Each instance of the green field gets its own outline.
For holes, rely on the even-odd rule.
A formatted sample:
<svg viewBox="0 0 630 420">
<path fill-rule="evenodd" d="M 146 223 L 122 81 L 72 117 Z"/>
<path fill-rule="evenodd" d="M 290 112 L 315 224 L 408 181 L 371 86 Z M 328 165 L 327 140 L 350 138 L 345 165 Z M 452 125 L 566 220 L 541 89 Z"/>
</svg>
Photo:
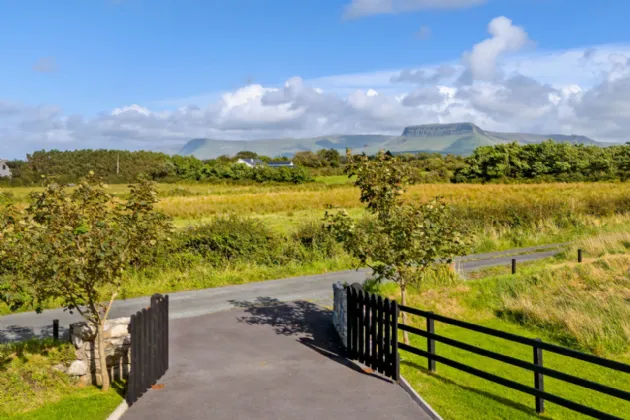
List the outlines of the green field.
<svg viewBox="0 0 630 420">
<path fill-rule="evenodd" d="M 411 306 L 507 332 L 550 342 L 624 362 L 630 363 L 630 307 L 627 300 L 630 295 L 630 275 L 627 270 L 630 260 L 628 253 L 630 234 L 618 233 L 590 238 L 577 244 L 558 257 L 520 265 L 517 275 L 510 275 L 507 267 L 497 267 L 479 272 L 458 282 L 449 281 L 447 285 L 434 284 L 412 292 L 410 296 Z M 426 359 L 407 352 L 401 352 L 401 372 L 429 404 L 445 419 L 485 419 L 490 418 L 521 419 L 536 418 L 534 397 L 499 385 L 439 363 L 435 373 L 428 372 Z M 544 366 L 630 392 L 629 375 L 606 368 L 544 351 Z M 629 418 L 630 402 L 612 397 L 551 378 L 545 378 L 545 391 L 623 418 Z M 435 333 L 472 345 L 530 362 L 533 356 L 531 347 L 446 324 L 435 322 Z M 529 386 L 533 386 L 533 373 L 492 359 L 470 353 L 438 342 L 436 346 L 436 354 Z M 548 402 L 544 417 L 558 419 L 590 418 Z M 400 296 L 395 285 L 380 286 L 380 293 L 393 298 Z M 423 350 L 427 348 L 426 339 L 410 334 L 411 344 Z M 420 329 L 426 330 L 425 318 L 412 316 L 410 323 Z M 578 246 L 584 249 L 586 257 L 581 265 L 574 260 Z"/>
<path fill-rule="evenodd" d="M 352 217 L 362 217 L 365 213 L 359 200 L 359 192 L 345 176 L 318 177 L 315 183 L 296 185 L 158 184 L 159 209 L 171 217 L 178 232 L 212 223 L 228 215 L 236 215 L 261 222 L 262 235 L 270 236 L 268 244 L 281 244 L 281 250 L 269 258 L 253 258 L 241 252 L 238 258 L 211 262 L 206 259 L 173 252 L 164 253 L 169 256 L 149 269 L 130 272 L 123 297 L 128 297 L 220 286 L 346 269 L 353 266 L 353 260 L 339 247 L 328 247 L 324 252 L 313 246 L 310 235 L 317 235 L 326 209 L 330 206 L 347 208 Z M 630 205 L 630 184 L 620 183 L 560 183 L 556 184 L 499 185 L 427 184 L 410 186 L 407 195 L 410 200 L 426 200 L 439 195 L 453 205 L 453 210 L 462 228 L 467 230 L 471 243 L 470 252 L 484 252 L 567 241 L 601 232 L 623 231 L 630 228 L 630 217 L 626 212 Z M 3 188 L 0 192 L 19 208 L 27 205 L 29 193 L 42 188 Z M 107 191 L 123 198 L 128 192 L 127 185 L 107 185 Z M 9 313 L 8 308 L 0 302 L 0 314 Z"/>
</svg>

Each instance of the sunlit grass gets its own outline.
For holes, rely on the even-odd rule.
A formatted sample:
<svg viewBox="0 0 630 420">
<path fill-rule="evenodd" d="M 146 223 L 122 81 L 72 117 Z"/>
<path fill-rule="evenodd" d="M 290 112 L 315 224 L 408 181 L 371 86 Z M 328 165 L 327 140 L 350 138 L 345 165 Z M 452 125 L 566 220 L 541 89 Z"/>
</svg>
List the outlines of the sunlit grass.
<svg viewBox="0 0 630 420">
<path fill-rule="evenodd" d="M 52 419 L 106 419 L 109 415 L 122 400 L 122 385 L 116 382 L 107 394 L 95 387 L 80 388 L 76 380 L 53 368 L 58 364 L 69 365 L 75 358 L 73 344 L 66 342 L 56 342 L 51 339 L 32 339 L 27 341 L 0 345 L 0 418 L 27 420 Z"/>
<path fill-rule="evenodd" d="M 434 281 L 432 286 L 410 291 L 408 296 L 409 306 L 430 310 L 440 314 L 520 335 L 527 336 L 597 354 L 630 364 L 630 271 L 630 233 L 614 232 L 584 239 L 567 248 L 565 254 L 520 266 L 516 275 L 510 275 L 508 267 L 489 268 L 458 282 Z M 429 404 L 445 419 L 486 419 L 490 418 L 523 419 L 536 418 L 534 397 L 501 386 L 439 363 L 435 373 L 428 372 L 425 358 L 402 351 L 401 372 Z M 545 366 L 630 392 L 630 375 L 545 351 Z M 544 390 L 623 418 L 629 418 L 630 402 L 625 401 L 546 377 Z M 531 347 L 437 322 L 435 328 L 437 334 L 523 360 L 532 361 Z M 533 373 L 436 342 L 436 350 L 439 355 L 529 386 L 533 386 Z M 587 417 L 548 402 L 543 417 L 558 419 L 579 419 Z M 399 300 L 399 293 L 395 283 L 380 286 L 380 293 Z M 427 324 L 423 317 L 410 316 L 409 323 L 424 330 Z M 412 345 L 426 351 L 426 339 L 411 335 Z M 576 262 L 577 248 L 583 249 L 585 257 L 582 263 Z"/>
</svg>

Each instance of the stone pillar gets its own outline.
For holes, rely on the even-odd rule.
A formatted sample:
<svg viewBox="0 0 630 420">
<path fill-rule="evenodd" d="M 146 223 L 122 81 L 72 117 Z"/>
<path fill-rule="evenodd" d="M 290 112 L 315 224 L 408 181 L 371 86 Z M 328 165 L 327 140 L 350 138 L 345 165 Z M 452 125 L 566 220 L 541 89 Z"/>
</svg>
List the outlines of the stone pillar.
<svg viewBox="0 0 630 420">
<path fill-rule="evenodd" d="M 111 380 L 124 378 L 130 370 L 130 348 L 131 340 L 128 328 L 131 318 L 122 318 L 107 320 L 104 327 L 104 341 L 107 364 L 106 369 L 101 369 L 98 353 L 98 347 L 95 343 L 95 328 L 85 322 L 72 324 L 70 328 L 70 339 L 75 348 L 76 359 L 66 371 L 69 375 L 77 377 L 82 385 L 90 384 L 101 385 L 103 371 L 110 375 Z"/>
<path fill-rule="evenodd" d="M 343 343 L 344 347 L 347 347 L 347 294 L 346 289 L 340 282 L 333 284 L 334 299 L 333 310 L 333 323 Z"/>
</svg>

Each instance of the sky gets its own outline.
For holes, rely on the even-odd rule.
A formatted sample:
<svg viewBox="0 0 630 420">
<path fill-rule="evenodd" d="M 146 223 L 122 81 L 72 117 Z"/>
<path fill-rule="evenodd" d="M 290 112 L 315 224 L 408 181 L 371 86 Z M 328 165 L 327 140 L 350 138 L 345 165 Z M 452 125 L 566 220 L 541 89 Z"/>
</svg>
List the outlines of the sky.
<svg viewBox="0 0 630 420">
<path fill-rule="evenodd" d="M 484 129 L 496 131 L 586 135 L 600 141 L 630 142 L 630 32 L 627 27 L 630 2 L 617 0 L 353 0 L 0 0 L 0 158 L 16 159 L 39 149 L 114 148 L 176 151 L 192 138 L 243 139 L 306 137 L 334 134 L 398 134 L 408 125 L 433 123 L 472 122 Z"/>
</svg>

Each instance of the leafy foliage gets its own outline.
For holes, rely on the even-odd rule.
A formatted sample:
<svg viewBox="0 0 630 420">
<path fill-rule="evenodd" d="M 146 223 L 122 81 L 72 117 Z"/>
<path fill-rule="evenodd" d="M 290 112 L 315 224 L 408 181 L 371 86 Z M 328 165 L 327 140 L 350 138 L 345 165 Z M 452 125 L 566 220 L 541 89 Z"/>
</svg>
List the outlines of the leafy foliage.
<svg viewBox="0 0 630 420">
<path fill-rule="evenodd" d="M 310 173 L 304 167 L 282 168 L 250 168 L 236 162 L 239 157 L 257 157 L 254 152 L 240 152 L 236 157 L 224 157 L 213 160 L 203 161 L 191 156 L 170 156 L 160 153 L 142 151 L 92 150 L 62 151 L 53 150 L 49 151 L 39 151 L 27 156 L 27 162 L 16 161 L 8 163 L 14 175 L 11 179 L 3 179 L 1 183 L 12 186 L 37 184 L 46 179 L 53 179 L 60 184 L 70 184 L 78 182 L 84 174 L 92 171 L 100 178 L 109 183 L 120 183 L 133 182 L 141 175 L 155 181 L 168 182 L 184 180 L 208 182 L 225 181 L 275 182 L 286 183 L 302 183 L 312 181 Z M 273 159 L 261 156 L 261 160 L 268 162 Z"/>
<path fill-rule="evenodd" d="M 170 220 L 153 209 L 157 199 L 153 184 L 145 179 L 130 187 L 130 196 L 123 204 L 107 194 L 92 173 L 71 193 L 65 186 L 53 183 L 43 193 L 32 193 L 30 206 L 23 212 L 11 208 L 0 214 L 0 256 L 3 261 L 3 298 L 13 307 L 29 303 L 41 312 L 42 303 L 54 298 L 67 310 L 79 312 L 96 330 L 96 338 L 102 341 L 102 330 L 113 300 L 123 287 L 124 271 L 133 265 L 138 266 L 148 262 L 157 244 L 170 230 Z M 107 375 L 103 374 L 103 387 L 109 387 Z M 104 366 L 104 352 L 101 357 Z"/>
<path fill-rule="evenodd" d="M 177 252 L 189 252 L 200 256 L 217 266 L 237 260 L 247 260 L 258 263 L 268 261 L 277 247 L 279 241 L 275 234 L 257 219 L 249 219 L 232 215 L 219 218 L 210 223 L 187 228 L 178 235 Z"/>
<path fill-rule="evenodd" d="M 587 146 L 579 144 L 563 143 L 557 143 L 549 140 L 539 144 L 520 145 L 515 143 L 478 147 L 466 160 L 466 165 L 458 170 L 454 177 L 456 182 L 479 182 L 524 181 L 528 180 L 573 182 L 580 181 L 602 181 L 619 179 L 626 180 L 630 175 L 629 168 L 630 144 L 609 147 Z"/>
<path fill-rule="evenodd" d="M 361 190 L 361 201 L 365 204 L 371 216 L 358 223 L 350 218 L 346 211 L 327 213 L 326 218 L 330 229 L 343 244 L 346 251 L 357 258 L 361 264 L 371 266 L 376 280 L 394 280 L 401 289 L 402 303 L 405 304 L 405 291 L 408 285 L 420 285 L 428 268 L 440 263 L 450 262 L 452 257 L 464 253 L 466 245 L 463 236 L 458 232 L 448 207 L 438 198 L 422 203 L 405 203 L 401 197 L 404 191 L 404 185 L 408 182 L 405 168 L 399 159 L 381 152 L 372 161 L 365 156 L 353 157 L 348 150 L 347 174 L 356 177 L 355 185 Z"/>
</svg>

